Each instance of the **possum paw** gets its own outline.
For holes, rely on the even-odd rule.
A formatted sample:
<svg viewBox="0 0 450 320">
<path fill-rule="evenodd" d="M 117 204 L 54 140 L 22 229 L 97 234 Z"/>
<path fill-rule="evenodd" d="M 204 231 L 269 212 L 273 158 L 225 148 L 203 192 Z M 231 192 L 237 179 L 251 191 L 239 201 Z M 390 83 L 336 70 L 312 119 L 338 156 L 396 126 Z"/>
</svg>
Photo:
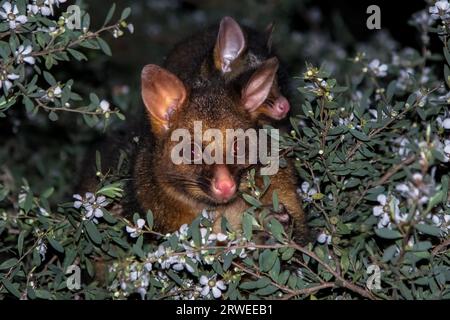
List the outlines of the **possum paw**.
<svg viewBox="0 0 450 320">
<path fill-rule="evenodd" d="M 284 232 L 289 233 L 293 223 L 293 219 L 291 214 L 289 212 L 285 207 L 285 206 L 281 204 L 280 203 L 278 211 L 272 210 L 264 219 L 264 224 L 266 227 L 269 222 L 270 224 L 271 219 L 275 219 L 276 220 L 284 227 Z"/>
</svg>

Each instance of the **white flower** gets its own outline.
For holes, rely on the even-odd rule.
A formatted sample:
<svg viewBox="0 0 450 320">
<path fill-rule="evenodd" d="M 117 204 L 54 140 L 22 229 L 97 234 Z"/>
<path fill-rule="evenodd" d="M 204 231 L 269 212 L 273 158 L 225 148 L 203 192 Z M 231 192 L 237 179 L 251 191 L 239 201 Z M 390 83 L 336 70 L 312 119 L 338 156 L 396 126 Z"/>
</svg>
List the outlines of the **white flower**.
<svg viewBox="0 0 450 320">
<path fill-rule="evenodd" d="M 443 120 L 442 123 L 442 127 L 447 130 L 450 130 L 450 118 L 447 118 Z"/>
<path fill-rule="evenodd" d="M 317 242 L 321 244 L 331 244 L 332 237 L 324 232 L 322 232 L 317 238 Z"/>
<path fill-rule="evenodd" d="M 233 241 L 229 241 L 227 245 L 228 248 L 237 247 L 247 245 L 249 244 L 245 238 L 239 238 Z M 244 247 L 240 248 L 234 248 L 230 250 L 230 253 L 233 254 L 237 254 L 241 259 L 245 259 L 247 256 L 247 254 Z M 247 249 L 252 250 L 252 248 L 251 247 L 247 247 Z"/>
<path fill-rule="evenodd" d="M 32 4 L 27 5 L 28 14 L 29 13 L 35 15 L 39 13 L 44 16 L 48 16 L 53 15 L 53 9 L 52 4 L 49 3 L 49 0 L 33 0 Z"/>
<path fill-rule="evenodd" d="M 102 100 L 100 103 L 100 107 L 104 114 L 105 113 L 106 113 L 110 111 L 110 103 L 106 100 Z"/>
<path fill-rule="evenodd" d="M 55 5 L 59 7 L 59 4 L 64 3 L 68 0 L 48 0 L 50 5 Z"/>
<path fill-rule="evenodd" d="M 395 189 L 405 198 L 409 201 L 417 201 L 421 204 L 425 204 L 433 193 L 435 188 L 433 183 L 425 183 L 422 174 L 418 173 L 414 173 L 411 180 L 404 183 L 398 184 Z"/>
<path fill-rule="evenodd" d="M 60 86 L 58 85 L 54 86 L 56 87 L 52 87 L 47 90 L 43 96 L 42 99 L 50 101 L 54 101 L 55 98 L 60 98 L 62 94 L 62 90 Z"/>
<path fill-rule="evenodd" d="M 378 77 L 384 77 L 387 75 L 388 67 L 386 64 L 381 64 L 379 60 L 377 59 L 375 59 L 371 61 L 368 66 L 371 71 Z"/>
<path fill-rule="evenodd" d="M 26 16 L 24 15 L 20 15 L 18 9 L 16 5 L 12 6 L 13 5 L 9 2 L 5 2 L 2 6 L 2 10 L 0 10 L 0 17 L 5 20 L 9 21 L 9 28 L 11 29 L 15 29 L 19 25 L 24 24 L 28 21 Z"/>
<path fill-rule="evenodd" d="M 3 86 L 6 90 L 7 91 L 9 91 L 13 84 L 12 81 L 19 79 L 20 77 L 19 75 L 12 73 L 8 74 L 4 69 L 1 73 L 0 71 L 0 90 Z"/>
<path fill-rule="evenodd" d="M 194 269 L 189 263 L 188 265 L 186 258 L 182 256 L 175 256 L 173 260 L 171 261 L 173 262 L 172 269 L 179 272 L 185 269 L 191 273 L 194 273 L 195 270 Z"/>
<path fill-rule="evenodd" d="M 222 295 L 222 291 L 226 290 L 226 286 L 222 280 L 216 281 L 215 275 L 209 279 L 206 275 L 202 275 L 199 281 L 202 286 L 203 286 L 201 290 L 201 295 L 204 297 L 208 296 L 211 291 L 214 298 L 219 299 Z"/>
<path fill-rule="evenodd" d="M 174 233 L 178 236 L 178 237 L 180 241 L 183 241 L 188 239 L 188 234 L 189 226 L 187 224 L 183 224 L 179 229 L 179 230 Z"/>
<path fill-rule="evenodd" d="M 32 47 L 33 46 L 29 45 L 25 47 L 24 45 L 20 45 L 18 49 L 15 53 L 15 55 L 17 63 L 21 64 L 25 62 L 31 65 L 35 64 L 35 59 L 32 55 L 31 57 Z"/>
<path fill-rule="evenodd" d="M 39 240 L 36 249 L 41 256 L 43 261 L 45 258 L 45 257 L 47 250 L 47 245 L 41 240 Z"/>
<path fill-rule="evenodd" d="M 446 0 L 436 1 L 435 5 L 429 8 L 429 14 L 430 12 L 432 18 L 435 19 L 441 18 L 443 20 L 447 19 L 449 17 L 450 9 L 450 5 L 448 1 Z"/>
<path fill-rule="evenodd" d="M 314 199 L 312 198 L 316 193 L 317 195 L 317 191 L 315 188 L 311 187 L 309 183 L 306 181 L 302 183 L 301 188 L 296 192 L 299 193 L 302 197 L 302 199 L 306 202 L 310 202 Z"/>
<path fill-rule="evenodd" d="M 39 210 L 39 214 L 43 216 L 47 216 L 46 217 L 50 216 L 49 212 L 44 208 L 40 207 Z"/>
<path fill-rule="evenodd" d="M 394 221 L 398 223 L 406 220 L 408 214 L 402 214 L 399 208 L 399 203 L 400 203 L 398 199 L 394 197 L 390 197 L 390 200 L 388 204 L 388 199 L 385 195 L 381 194 L 376 198 L 380 205 L 373 208 L 373 216 L 380 218 L 377 225 L 378 229 L 390 227 L 391 215 L 394 217 Z"/>
<path fill-rule="evenodd" d="M 89 220 L 93 220 L 94 224 L 98 222 L 96 218 L 100 218 L 103 217 L 103 213 L 102 208 L 110 204 L 104 196 L 99 196 L 97 199 L 93 193 L 86 193 L 84 198 L 77 194 L 73 195 L 74 200 L 74 208 L 78 209 L 82 207 L 84 208 L 85 214 L 84 218 Z"/>
<path fill-rule="evenodd" d="M 136 226 L 134 227 L 126 226 L 126 231 L 129 233 L 132 238 L 136 238 L 137 237 L 141 234 L 142 228 L 143 228 L 145 224 L 145 220 L 140 218 L 136 222 Z"/>
</svg>

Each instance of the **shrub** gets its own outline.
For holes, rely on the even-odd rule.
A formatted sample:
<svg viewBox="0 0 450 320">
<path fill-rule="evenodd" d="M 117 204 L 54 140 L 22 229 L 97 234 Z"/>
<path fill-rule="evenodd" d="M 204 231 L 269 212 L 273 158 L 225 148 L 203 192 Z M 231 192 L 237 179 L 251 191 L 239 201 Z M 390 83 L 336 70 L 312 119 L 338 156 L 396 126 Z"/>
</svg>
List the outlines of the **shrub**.
<svg viewBox="0 0 450 320">
<path fill-rule="evenodd" d="M 69 197 L 57 192 L 65 182 L 49 179 L 30 185 L 23 170 L 6 161 L 0 181 L 0 256 L 4 257 L 0 263 L 0 296 L 27 299 L 122 299 L 137 294 L 144 299 L 268 298 L 337 299 L 450 299 L 449 238 L 450 215 L 448 166 L 450 158 L 449 68 L 450 62 L 449 39 L 450 19 L 448 13 L 431 5 L 410 20 L 421 36 L 423 47 L 420 51 L 410 48 L 400 48 L 388 38 L 357 46 L 354 54 L 350 55 L 336 43 L 328 43 L 338 54 L 327 56 L 322 67 L 307 64 L 300 78 L 300 91 L 303 97 L 300 115 L 291 118 L 293 131 L 281 137 L 282 154 L 294 157 L 301 184 L 299 188 L 310 225 L 317 233 L 317 240 L 303 247 L 295 243 L 275 219 L 263 224 L 254 213 L 269 210 L 260 205 L 258 198 L 266 191 L 255 188 L 243 198 L 252 206 L 243 215 L 243 231 L 211 234 L 212 212 L 203 211 L 190 226 L 184 225 L 176 233 L 164 235 L 153 230 L 153 214 L 148 211 L 145 217 L 135 214 L 131 222 L 106 210 L 123 196 L 123 183 L 121 174 L 102 171 L 101 155 L 97 154 L 98 188 L 95 193 Z M 108 25 L 114 14 L 114 5 L 102 28 L 89 32 L 89 15 L 82 11 L 82 30 L 71 30 L 65 27 L 70 14 L 62 12 L 61 18 L 28 8 L 25 1 L 15 1 L 12 6 L 17 18 L 13 23 L 2 15 L 0 26 L 1 81 L 0 116 L 14 117 L 13 109 L 25 108 L 28 122 L 48 124 L 40 115 L 45 114 L 52 121 L 58 121 L 59 113 L 75 118 L 80 113 L 88 126 L 95 127 L 103 118 L 105 125 L 111 114 L 123 119 L 119 110 L 110 108 L 109 104 L 91 93 L 88 106 L 78 106 L 84 98 L 72 91 L 73 80 L 61 84 L 50 71 L 54 65 L 70 59 L 83 60 L 87 58 L 78 48 L 99 49 L 108 55 L 112 52 L 100 35 L 110 31 L 117 37 L 127 25 L 128 9 L 124 10 L 118 22 Z M 430 37 L 438 37 L 443 45 L 443 54 L 429 52 Z M 271 235 L 266 245 L 252 243 L 255 231 Z M 106 261 L 106 279 L 94 278 L 100 264 Z M 79 288 L 77 281 L 78 269 L 83 276 Z M 273 196 L 274 208 L 278 208 L 276 192 Z M 1 158 L 6 159 L 8 150 L 1 151 Z M 3 0 L 3 12 L 9 8 Z M 251 173 L 247 179 L 253 186 Z"/>
</svg>

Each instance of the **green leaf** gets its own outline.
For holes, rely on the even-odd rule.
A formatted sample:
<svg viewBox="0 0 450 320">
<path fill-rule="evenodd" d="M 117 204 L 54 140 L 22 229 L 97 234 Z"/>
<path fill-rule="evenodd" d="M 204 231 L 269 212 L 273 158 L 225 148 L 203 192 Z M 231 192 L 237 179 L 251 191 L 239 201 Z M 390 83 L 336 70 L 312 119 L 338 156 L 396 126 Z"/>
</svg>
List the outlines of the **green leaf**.
<svg viewBox="0 0 450 320">
<path fill-rule="evenodd" d="M 16 297 L 20 299 L 21 297 L 21 295 L 17 288 L 20 286 L 16 285 L 13 285 L 9 280 L 5 279 L 3 279 L 2 282 L 5 288 L 12 294 Z"/>
<path fill-rule="evenodd" d="M 242 197 L 243 195 L 244 200 L 253 206 L 257 208 L 261 207 L 262 205 L 262 203 L 257 199 L 247 194 L 243 194 Z"/>
<path fill-rule="evenodd" d="M 276 240 L 280 242 L 284 242 L 285 240 L 283 235 L 284 233 L 284 228 L 282 224 L 276 219 L 275 218 L 271 218 L 269 222 L 268 228 L 271 234 L 274 236 Z"/>
<path fill-rule="evenodd" d="M 291 259 L 293 256 L 295 252 L 295 249 L 293 248 L 287 248 L 282 254 L 281 259 L 286 261 Z"/>
<path fill-rule="evenodd" d="M 426 224 L 416 224 L 415 227 L 417 230 L 425 234 L 438 237 L 441 236 L 442 232 L 441 229 L 435 226 Z"/>
<path fill-rule="evenodd" d="M 350 132 L 355 138 L 361 141 L 365 142 L 370 141 L 370 138 L 364 133 L 360 131 L 355 129 L 351 129 Z"/>
<path fill-rule="evenodd" d="M 252 238 L 253 228 L 253 220 L 254 220 L 253 216 L 248 213 L 244 213 L 242 218 L 242 222 L 243 232 L 246 239 L 249 240 Z"/>
<path fill-rule="evenodd" d="M 129 16 L 131 12 L 131 9 L 128 7 L 124 9 L 121 15 L 121 19 L 119 20 L 126 20 Z"/>
<path fill-rule="evenodd" d="M 443 50 L 446 61 L 449 66 L 450 64 L 450 54 L 448 49 L 444 47 Z"/>
<path fill-rule="evenodd" d="M 278 287 L 277 287 L 273 285 L 270 285 L 266 287 L 258 290 L 255 293 L 255 294 L 263 296 L 268 295 L 270 295 L 274 293 L 279 290 Z"/>
<path fill-rule="evenodd" d="M 389 83 L 386 93 L 386 97 L 388 104 L 391 101 L 397 87 L 397 81 L 394 80 Z"/>
<path fill-rule="evenodd" d="M 48 116 L 51 121 L 57 121 L 59 117 L 58 116 L 56 112 L 52 111 L 51 111 Z"/>
<path fill-rule="evenodd" d="M 143 237 L 144 236 L 140 235 L 137 240 L 135 244 L 133 245 L 132 249 L 135 254 L 141 258 L 145 258 L 145 254 L 142 249 L 143 243 Z"/>
<path fill-rule="evenodd" d="M 27 232 L 26 230 L 22 230 L 19 235 L 18 238 L 18 245 L 17 245 L 19 256 L 22 256 L 23 252 L 23 248 L 25 235 Z"/>
<path fill-rule="evenodd" d="M 426 251 L 432 248 L 432 243 L 429 241 L 424 241 L 414 244 L 414 245 L 411 250 L 414 251 L 420 252 L 421 251 Z"/>
<path fill-rule="evenodd" d="M 262 272 L 267 272 L 274 266 L 275 262 L 277 259 L 278 255 L 276 250 L 272 250 L 266 249 L 260 254 L 259 259 L 259 265 Z"/>
<path fill-rule="evenodd" d="M 78 61 L 87 61 L 88 59 L 83 53 L 74 49 L 68 48 L 68 52 Z"/>
<path fill-rule="evenodd" d="M 10 258 L 12 259 L 9 259 L 0 264 L 0 270 L 2 270 L 9 269 L 17 264 L 18 260 L 19 259 L 14 258 Z"/>
<path fill-rule="evenodd" d="M 114 2 L 113 4 L 109 10 L 104 22 L 103 26 L 107 25 L 112 18 L 114 14 L 116 8 L 116 4 Z"/>
<path fill-rule="evenodd" d="M 40 298 L 41 299 L 49 300 L 52 299 L 52 296 L 50 292 L 45 290 L 40 289 L 36 289 L 35 291 L 36 297 Z"/>
<path fill-rule="evenodd" d="M 152 211 L 150 210 L 148 210 L 146 215 L 147 225 L 148 223 L 148 227 L 151 231 L 153 228 L 154 220 Z"/>
<path fill-rule="evenodd" d="M 383 229 L 375 229 L 375 233 L 380 237 L 386 239 L 397 239 L 402 237 L 401 233 L 395 230 L 390 229 L 386 228 L 381 228 Z"/>
<path fill-rule="evenodd" d="M 50 86 L 54 86 L 57 85 L 56 79 L 53 76 L 53 75 L 46 71 L 44 71 L 43 74 L 44 78 Z"/>
<path fill-rule="evenodd" d="M 450 176 L 446 175 L 442 177 L 441 182 L 443 195 L 442 200 L 443 205 L 446 205 L 448 197 L 449 185 L 449 177 Z"/>
<path fill-rule="evenodd" d="M 102 39 L 103 38 L 98 38 L 97 40 L 99 45 L 101 49 L 106 55 L 111 56 L 112 56 L 112 53 L 110 47 L 107 42 Z"/>
<path fill-rule="evenodd" d="M 64 248 L 63 247 L 58 241 L 50 237 L 47 237 L 47 239 L 52 247 L 57 251 L 62 253 L 64 252 Z"/>
<path fill-rule="evenodd" d="M 102 236 L 98 230 L 95 224 L 91 221 L 87 221 L 84 226 L 85 226 L 85 230 L 86 230 L 89 237 L 95 244 L 101 244 L 102 242 Z"/>
</svg>

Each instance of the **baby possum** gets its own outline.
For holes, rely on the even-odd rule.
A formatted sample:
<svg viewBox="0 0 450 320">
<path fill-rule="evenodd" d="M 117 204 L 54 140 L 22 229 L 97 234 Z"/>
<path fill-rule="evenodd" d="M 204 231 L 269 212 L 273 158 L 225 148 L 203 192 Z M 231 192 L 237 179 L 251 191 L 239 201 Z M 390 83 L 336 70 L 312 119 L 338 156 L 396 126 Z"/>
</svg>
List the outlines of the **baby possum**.
<svg viewBox="0 0 450 320">
<path fill-rule="evenodd" d="M 165 64 L 168 70 L 178 75 L 188 88 L 202 87 L 221 78 L 227 83 L 234 81 L 244 84 L 264 62 L 273 56 L 272 47 L 272 37 L 273 25 L 268 26 L 263 33 L 257 31 L 247 27 L 243 28 L 231 17 L 224 17 L 221 21 L 219 27 L 210 28 L 204 32 L 195 35 L 176 45 L 167 58 Z M 290 105 L 286 97 L 290 90 L 288 77 L 283 67 L 278 68 L 270 93 L 261 106 L 249 111 L 252 117 L 258 120 L 260 124 L 269 124 L 286 118 L 290 110 Z"/>
</svg>

